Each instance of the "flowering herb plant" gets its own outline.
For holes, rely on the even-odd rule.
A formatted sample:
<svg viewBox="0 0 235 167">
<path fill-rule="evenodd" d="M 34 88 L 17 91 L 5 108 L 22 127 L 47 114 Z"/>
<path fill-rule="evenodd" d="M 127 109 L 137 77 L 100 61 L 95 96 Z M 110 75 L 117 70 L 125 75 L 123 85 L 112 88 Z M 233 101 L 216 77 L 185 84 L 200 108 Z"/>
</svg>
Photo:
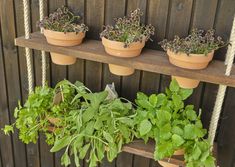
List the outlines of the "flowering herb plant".
<svg viewBox="0 0 235 167">
<path fill-rule="evenodd" d="M 54 31 L 62 32 L 66 33 L 67 32 L 74 32 L 78 33 L 80 32 L 84 32 L 88 31 L 88 27 L 85 24 L 81 23 L 81 16 L 77 15 L 79 16 L 74 15 L 68 8 L 63 6 L 64 7 L 59 8 L 53 13 L 50 14 L 48 18 L 48 16 L 44 17 L 44 19 L 38 22 L 37 25 L 41 28 Z"/>
<path fill-rule="evenodd" d="M 116 18 L 115 21 L 115 25 L 113 26 L 109 25 L 105 26 L 105 28 L 102 33 L 101 31 L 100 38 L 104 37 L 110 40 L 116 41 L 118 42 L 122 42 L 125 44 L 124 47 L 129 47 L 127 46 L 134 42 L 138 42 L 147 41 L 150 37 L 150 36 L 154 34 L 155 29 L 151 24 L 147 25 L 142 25 L 140 21 L 141 17 L 143 14 L 140 9 L 136 9 L 135 11 L 131 12 L 131 13 L 130 17 L 125 16 L 122 18 Z"/>
<path fill-rule="evenodd" d="M 188 54 L 207 54 L 224 46 L 226 44 L 225 43 L 220 36 L 216 37 L 215 36 L 215 31 L 212 29 L 209 30 L 205 32 L 202 30 L 197 29 L 193 29 L 190 34 L 187 37 L 183 38 L 178 37 L 180 36 L 175 36 L 174 39 L 169 41 L 170 40 L 165 39 L 159 43 L 161 46 L 165 51 L 169 50 L 176 53 L 181 52 Z"/>
</svg>

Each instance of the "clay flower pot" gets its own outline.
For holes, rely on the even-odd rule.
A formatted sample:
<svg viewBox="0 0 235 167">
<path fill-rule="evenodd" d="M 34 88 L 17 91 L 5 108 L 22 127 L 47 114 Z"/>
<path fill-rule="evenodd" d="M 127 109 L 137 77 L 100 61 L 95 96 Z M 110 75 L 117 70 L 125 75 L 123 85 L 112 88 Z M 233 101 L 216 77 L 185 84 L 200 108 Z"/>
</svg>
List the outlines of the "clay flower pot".
<svg viewBox="0 0 235 167">
<path fill-rule="evenodd" d="M 118 57 L 127 58 L 135 57 L 140 55 L 142 50 L 145 45 L 145 40 L 144 40 L 141 42 L 135 42 L 130 44 L 129 46 L 125 48 L 123 42 L 120 42 L 109 40 L 103 37 L 102 39 L 102 43 L 104 46 L 106 52 L 110 55 Z M 111 73 L 116 74 L 114 75 L 127 76 L 133 74 L 135 70 L 132 68 L 120 66 L 119 65 L 109 64 L 109 68 Z"/>
<path fill-rule="evenodd" d="M 54 31 L 45 29 L 44 32 L 44 34 L 46 38 L 48 43 L 53 45 L 60 46 L 75 46 L 81 44 L 85 36 L 85 33 L 81 32 L 76 34 L 75 32 L 66 32 L 68 33 Z M 61 54 L 57 53 L 51 52 L 51 58 L 53 63 L 60 65 L 70 65 L 75 63 L 76 61 L 76 57 Z"/>
<path fill-rule="evenodd" d="M 48 127 L 48 131 L 50 132 L 54 132 L 57 128 L 58 127 L 53 126 L 61 120 L 58 118 L 52 117 L 48 117 L 47 115 L 46 119 L 52 124 L 49 126 Z"/>
<path fill-rule="evenodd" d="M 214 51 L 211 52 L 206 55 L 204 54 L 191 54 L 187 55 L 186 53 L 175 53 L 169 50 L 168 49 L 167 54 L 169 57 L 169 59 L 170 63 L 174 65 L 182 68 L 195 70 L 204 69 L 208 66 L 209 62 L 213 59 Z M 176 79 L 181 88 L 196 88 L 198 85 L 200 81 L 186 78 L 177 76 L 172 76 L 172 78 Z"/>
<path fill-rule="evenodd" d="M 177 165 L 173 164 L 163 161 L 158 161 L 159 164 L 163 167 L 180 167 Z M 173 155 L 177 156 L 182 155 L 184 155 L 184 149 L 180 149 L 176 151 L 175 151 Z"/>
</svg>

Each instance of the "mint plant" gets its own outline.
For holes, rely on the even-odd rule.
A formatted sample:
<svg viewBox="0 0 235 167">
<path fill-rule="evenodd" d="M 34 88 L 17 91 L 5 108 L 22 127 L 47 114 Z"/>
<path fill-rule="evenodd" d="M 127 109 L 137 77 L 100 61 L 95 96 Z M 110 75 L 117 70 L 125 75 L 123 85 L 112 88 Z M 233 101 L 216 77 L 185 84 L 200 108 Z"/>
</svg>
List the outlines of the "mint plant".
<svg viewBox="0 0 235 167">
<path fill-rule="evenodd" d="M 198 115 L 195 113 L 193 105 L 185 105 L 184 100 L 188 98 L 192 93 L 192 89 L 184 89 L 180 88 L 177 82 L 173 80 L 170 85 L 169 90 L 167 87 L 165 93 L 153 94 L 149 97 L 142 93 L 138 93 L 137 96 L 136 102 L 138 106 L 137 111 L 137 116 L 134 118 L 137 130 L 136 135 L 137 138 L 143 138 L 147 142 L 151 138 L 155 140 L 156 144 L 154 155 L 154 160 L 160 160 L 167 157 L 171 157 L 174 153 L 176 151 L 180 149 L 185 149 L 185 159 L 187 166 L 192 167 L 196 167 L 200 166 L 205 167 L 211 167 L 214 163 L 214 159 L 210 150 L 210 146 L 208 142 L 202 138 L 206 135 L 206 130 L 202 128 L 202 123 L 200 119 L 200 114 Z"/>
</svg>

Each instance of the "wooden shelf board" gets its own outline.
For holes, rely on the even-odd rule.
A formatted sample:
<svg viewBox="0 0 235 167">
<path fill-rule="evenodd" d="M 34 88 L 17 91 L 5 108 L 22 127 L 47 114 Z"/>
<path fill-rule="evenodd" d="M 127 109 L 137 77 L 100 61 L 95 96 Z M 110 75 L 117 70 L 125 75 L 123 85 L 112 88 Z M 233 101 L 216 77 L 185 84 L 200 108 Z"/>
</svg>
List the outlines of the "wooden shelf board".
<svg viewBox="0 0 235 167">
<path fill-rule="evenodd" d="M 137 155 L 148 158 L 153 159 L 154 159 L 153 156 L 155 148 L 155 142 L 153 141 L 151 141 L 146 144 L 145 144 L 143 140 L 135 140 L 131 143 L 126 145 L 121 149 L 125 152 L 126 152 Z M 185 166 L 183 158 L 183 156 L 173 156 L 170 158 L 166 158 L 160 161 L 162 161 L 167 162 L 171 164 L 177 165 L 181 167 L 183 167 Z"/>
<path fill-rule="evenodd" d="M 45 37 L 41 34 L 39 32 L 31 33 L 31 38 L 26 40 L 23 36 L 15 39 L 15 45 L 22 47 L 27 47 L 33 49 L 39 50 L 43 50 L 49 52 L 54 52 L 72 56 L 82 59 L 105 63 L 108 63 L 130 67 L 141 70 L 157 73 L 168 75 L 172 75 L 190 78 L 200 80 L 206 82 L 217 84 L 221 84 L 233 87 L 235 87 L 235 67 L 233 64 L 232 72 L 230 76 L 225 76 L 225 66 L 223 62 L 215 60 L 211 62 L 207 69 L 199 70 L 190 70 L 177 67 L 169 63 L 167 56 L 165 52 L 148 49 L 144 49 L 141 56 L 133 58 L 121 58 L 108 55 L 105 51 L 101 42 L 96 40 L 85 40 L 83 44 L 79 46 L 69 47 L 63 47 L 51 45 L 47 43 Z"/>
</svg>

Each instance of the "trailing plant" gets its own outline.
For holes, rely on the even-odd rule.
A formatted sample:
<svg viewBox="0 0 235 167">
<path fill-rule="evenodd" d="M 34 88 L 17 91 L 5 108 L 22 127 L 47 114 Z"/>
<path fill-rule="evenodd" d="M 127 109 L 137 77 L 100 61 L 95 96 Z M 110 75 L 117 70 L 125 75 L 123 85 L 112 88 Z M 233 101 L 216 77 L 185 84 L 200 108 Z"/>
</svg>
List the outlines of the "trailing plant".
<svg viewBox="0 0 235 167">
<path fill-rule="evenodd" d="M 175 36 L 174 39 L 169 41 L 170 40 L 165 39 L 159 43 L 161 46 L 165 51 L 169 50 L 176 53 L 181 52 L 188 54 L 207 54 L 224 46 L 225 46 L 225 43 L 220 36 L 216 37 L 215 36 L 215 30 L 211 29 L 205 32 L 202 30 L 197 29 L 193 29 L 190 34 L 187 37 L 183 38 L 178 37 L 180 36 Z"/>
<path fill-rule="evenodd" d="M 100 162 L 106 154 L 109 161 L 113 160 L 121 150 L 123 144 L 131 142 L 134 136 L 133 134 L 134 128 L 133 120 L 134 114 L 131 103 L 125 103 L 120 100 L 122 99 L 107 99 L 108 93 L 105 91 L 97 93 L 93 93 L 80 82 L 73 84 L 65 80 L 57 84 L 54 90 L 47 87 L 43 88 L 41 87 L 36 88 L 35 92 L 29 95 L 28 99 L 23 107 L 19 106 L 15 111 L 16 123 L 10 126 L 7 124 L 4 130 L 6 134 L 13 131 L 13 126 L 16 125 L 20 132 L 20 139 L 26 143 L 37 141 L 39 132 L 43 132 L 47 137 L 47 143 L 53 145 L 51 152 L 56 152 L 62 149 L 66 150 L 61 158 L 61 164 L 67 166 L 71 163 L 71 156 L 74 156 L 75 165 L 79 167 L 79 159 L 83 159 L 88 155 L 89 167 L 97 166 L 97 162 Z"/>
<path fill-rule="evenodd" d="M 81 16 L 77 15 L 77 16 L 72 13 L 68 8 L 63 6 L 64 7 L 59 8 L 53 13 L 48 16 L 44 17 L 43 20 L 40 21 L 36 24 L 40 27 L 49 30 L 61 32 L 67 33 L 65 32 L 74 32 L 78 33 L 80 32 L 84 32 L 88 31 L 88 27 L 85 24 L 81 23 Z"/>
<path fill-rule="evenodd" d="M 207 140 L 202 139 L 206 135 L 206 130 L 202 128 L 202 123 L 200 119 L 200 114 L 198 115 L 195 113 L 193 105 L 185 105 L 184 100 L 188 98 L 192 93 L 192 89 L 184 89 L 180 88 L 177 82 L 173 80 L 170 85 L 170 89 L 166 88 L 166 92 L 158 94 L 153 94 L 149 97 L 142 93 L 138 93 L 137 96 L 136 102 L 138 106 L 137 111 L 137 115 L 135 118 L 135 122 L 137 130 L 136 135 L 137 138 L 143 138 L 147 142 L 151 138 L 155 140 L 156 144 L 154 155 L 155 160 L 160 160 L 166 157 L 171 157 L 175 151 L 181 149 L 185 150 L 185 160 L 188 167 L 209 167 L 214 166 L 214 159 L 210 150 L 211 147 Z"/>
<path fill-rule="evenodd" d="M 150 36 L 154 34 L 155 29 L 151 24 L 147 25 L 142 25 L 141 22 L 141 17 L 143 14 L 140 9 L 136 9 L 135 11 L 132 11 L 130 17 L 125 16 L 122 18 L 116 18 L 115 21 L 115 25 L 113 26 L 109 25 L 105 26 L 104 30 L 100 34 L 101 39 L 103 37 L 113 41 L 123 42 L 124 43 L 124 47 L 128 47 L 131 43 L 136 42 L 140 42 L 147 41 L 150 37 Z"/>
</svg>

